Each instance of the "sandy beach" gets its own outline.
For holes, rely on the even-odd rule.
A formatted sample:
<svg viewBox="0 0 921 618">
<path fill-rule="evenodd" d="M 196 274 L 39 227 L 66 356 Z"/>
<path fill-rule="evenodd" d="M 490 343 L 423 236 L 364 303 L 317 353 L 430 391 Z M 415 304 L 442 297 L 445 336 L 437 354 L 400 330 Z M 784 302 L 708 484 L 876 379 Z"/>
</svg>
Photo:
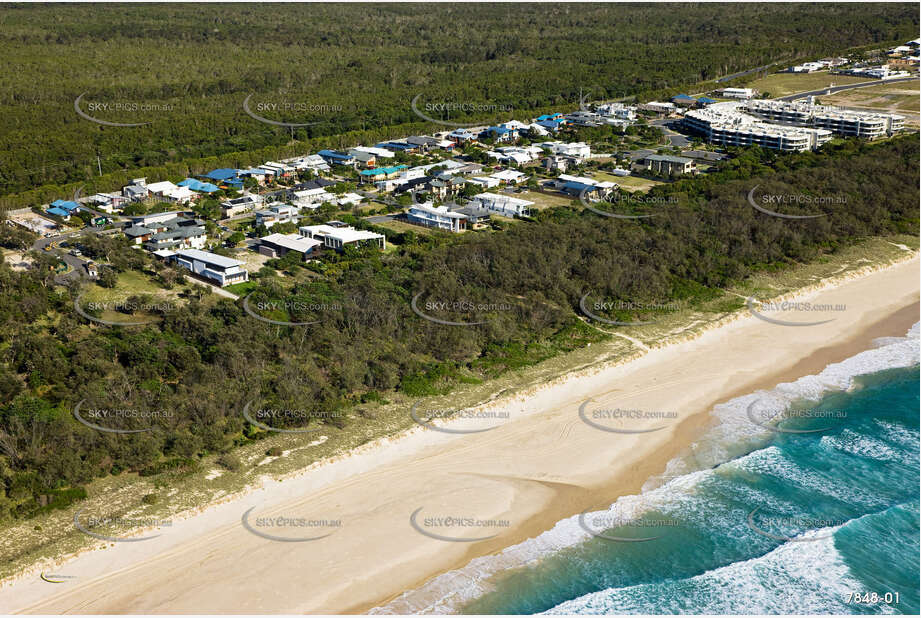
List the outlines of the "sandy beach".
<svg viewBox="0 0 921 618">
<path fill-rule="evenodd" d="M 268 478 L 252 492 L 161 528 L 157 537 L 138 542 L 100 542 L 101 549 L 81 554 L 56 568 L 55 573 L 74 578 L 55 585 L 33 574 L 0 588 L 0 613 L 359 613 L 381 604 L 443 572 L 536 535 L 575 513 L 608 505 L 621 495 L 635 493 L 708 425 L 711 406 L 734 397 L 813 373 L 870 347 L 874 338 L 903 335 L 919 318 L 919 261 L 917 257 L 887 268 L 851 278 L 797 297 L 801 301 L 834 306 L 831 311 L 763 311 L 774 321 L 825 322 L 806 326 L 780 325 L 746 314 L 697 338 L 651 350 L 630 363 L 598 367 L 554 382 L 525 397 L 495 401 L 482 411 L 500 414 L 435 424 L 443 428 L 476 433 L 446 433 L 422 428 L 363 447 L 348 457 L 314 466 L 296 477 L 279 482 Z"/>
</svg>

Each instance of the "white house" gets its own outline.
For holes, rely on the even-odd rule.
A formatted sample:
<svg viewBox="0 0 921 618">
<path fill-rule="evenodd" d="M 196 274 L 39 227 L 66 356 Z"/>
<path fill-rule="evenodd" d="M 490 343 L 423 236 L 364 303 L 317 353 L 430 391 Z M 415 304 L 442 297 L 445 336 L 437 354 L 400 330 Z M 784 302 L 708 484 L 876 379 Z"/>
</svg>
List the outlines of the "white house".
<svg viewBox="0 0 921 618">
<path fill-rule="evenodd" d="M 751 99 L 756 94 L 753 88 L 725 88 L 721 91 L 723 96 L 728 98 Z"/>
<path fill-rule="evenodd" d="M 256 211 L 256 226 L 263 225 L 268 229 L 278 223 L 286 223 L 290 222 L 297 223 L 299 219 L 298 211 L 297 207 L 284 204 L 280 202 L 276 202 L 263 210 Z"/>
<path fill-rule="evenodd" d="M 499 186 L 501 181 L 498 179 L 490 177 L 473 177 L 465 181 L 471 184 L 475 184 L 483 187 L 487 189 L 497 187 Z"/>
<path fill-rule="evenodd" d="M 299 232 L 306 238 L 322 243 L 325 247 L 339 251 L 350 245 L 358 246 L 375 245 L 381 249 L 386 249 L 386 238 L 381 234 L 365 230 L 358 230 L 350 226 L 340 227 L 324 224 L 320 225 L 303 226 L 299 228 Z"/>
<path fill-rule="evenodd" d="M 548 141 L 540 144 L 541 147 L 550 150 L 551 154 L 570 157 L 576 159 L 583 160 L 591 156 L 591 151 L 590 146 L 582 142 L 573 142 L 569 143 L 557 141 Z"/>
<path fill-rule="evenodd" d="M 530 206 L 534 205 L 534 202 L 508 196 L 488 192 L 479 194 L 473 197 L 469 205 L 480 207 L 495 213 L 511 217 L 514 216 L 528 216 L 530 213 Z"/>
<path fill-rule="evenodd" d="M 441 229 L 455 233 L 465 231 L 467 218 L 464 214 L 452 211 L 446 206 L 435 207 L 430 201 L 423 204 L 416 204 L 411 207 L 407 214 L 408 222 L 427 227 L 431 227 Z"/>
<path fill-rule="evenodd" d="M 506 169 L 491 175 L 490 178 L 495 179 L 502 183 L 509 184 L 518 184 L 526 179 L 527 175 L 516 170 Z"/>
<path fill-rule="evenodd" d="M 180 187 L 168 181 L 162 181 L 146 185 L 151 196 L 162 201 L 174 203 L 187 204 L 197 197 L 196 193 L 186 187 Z"/>
<path fill-rule="evenodd" d="M 243 262 L 230 258 L 197 249 L 182 249 L 174 252 L 168 251 L 158 251 L 157 255 L 164 257 L 169 261 L 177 264 L 221 287 L 242 282 L 248 281 L 248 271 L 242 267 Z"/>
<path fill-rule="evenodd" d="M 301 254 L 304 259 L 317 247 L 322 244 L 320 241 L 301 235 L 293 233 L 289 234 L 285 234 L 273 233 L 260 239 L 259 253 L 275 258 L 285 256 L 290 250 Z"/>
</svg>

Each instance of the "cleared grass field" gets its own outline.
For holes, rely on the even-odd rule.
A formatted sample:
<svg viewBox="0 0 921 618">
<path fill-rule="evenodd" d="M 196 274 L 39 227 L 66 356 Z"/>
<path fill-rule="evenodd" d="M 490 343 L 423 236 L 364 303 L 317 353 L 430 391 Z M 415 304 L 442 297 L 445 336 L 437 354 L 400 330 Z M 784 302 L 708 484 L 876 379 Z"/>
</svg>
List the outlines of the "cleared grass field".
<svg viewBox="0 0 921 618">
<path fill-rule="evenodd" d="M 882 83 L 878 86 L 872 86 L 839 92 L 832 95 L 824 96 L 820 99 L 822 103 L 846 107 L 854 109 L 877 111 L 902 114 L 906 116 L 906 124 L 919 127 L 919 96 L 921 92 L 918 81 L 914 82 L 888 83 Z"/>
<path fill-rule="evenodd" d="M 766 93 L 775 98 L 796 93 L 820 89 L 833 85 L 839 86 L 870 81 L 868 78 L 842 75 L 832 75 L 825 71 L 805 74 L 783 73 L 776 73 L 750 83 L 746 85 L 762 93 Z"/>
<path fill-rule="evenodd" d="M 666 182 L 635 176 L 617 176 L 603 172 L 596 172 L 593 177 L 597 180 L 614 182 L 621 186 L 624 190 L 631 191 L 646 191 L 655 186 L 667 183 Z"/>
</svg>

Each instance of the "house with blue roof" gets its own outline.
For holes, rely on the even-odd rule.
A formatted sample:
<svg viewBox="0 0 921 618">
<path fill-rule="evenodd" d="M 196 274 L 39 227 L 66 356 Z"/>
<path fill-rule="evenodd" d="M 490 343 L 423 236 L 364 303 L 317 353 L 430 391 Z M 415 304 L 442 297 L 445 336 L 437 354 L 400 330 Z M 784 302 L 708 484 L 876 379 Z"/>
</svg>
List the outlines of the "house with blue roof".
<svg viewBox="0 0 921 618">
<path fill-rule="evenodd" d="M 418 145 L 402 142 L 390 141 L 392 142 L 384 142 L 376 144 L 375 147 L 382 148 L 395 152 L 405 152 L 409 153 L 418 150 Z"/>
<path fill-rule="evenodd" d="M 70 213 L 79 209 L 80 205 L 74 201 L 67 201 L 58 199 L 50 204 L 51 207 L 60 209 Z"/>
<path fill-rule="evenodd" d="M 177 186 L 186 187 L 190 190 L 200 193 L 206 193 L 210 194 L 219 191 L 219 187 L 211 183 L 205 183 L 193 178 L 187 178 L 177 184 Z"/>
<path fill-rule="evenodd" d="M 221 182 L 234 179 L 238 177 L 239 170 L 231 168 L 218 168 L 201 177 L 217 182 Z"/>
<path fill-rule="evenodd" d="M 47 214 L 56 216 L 61 218 L 67 221 L 71 217 L 70 212 L 61 208 L 57 207 L 51 207 L 46 210 Z"/>
<path fill-rule="evenodd" d="M 458 128 L 447 135 L 447 139 L 457 143 L 465 143 L 476 139 L 476 135 L 466 129 Z"/>
<path fill-rule="evenodd" d="M 493 139 L 497 142 L 510 142 L 518 139 L 518 129 L 496 126 L 492 126 L 483 131 L 480 136 L 481 139 Z"/>
<path fill-rule="evenodd" d="M 697 105 L 704 106 L 719 102 L 717 100 L 707 97 L 700 97 L 701 98 L 697 99 Z"/>
<path fill-rule="evenodd" d="M 328 165 L 354 165 L 355 161 L 355 157 L 351 154 L 332 150 L 325 149 L 320 151 L 317 153 Z"/>
</svg>

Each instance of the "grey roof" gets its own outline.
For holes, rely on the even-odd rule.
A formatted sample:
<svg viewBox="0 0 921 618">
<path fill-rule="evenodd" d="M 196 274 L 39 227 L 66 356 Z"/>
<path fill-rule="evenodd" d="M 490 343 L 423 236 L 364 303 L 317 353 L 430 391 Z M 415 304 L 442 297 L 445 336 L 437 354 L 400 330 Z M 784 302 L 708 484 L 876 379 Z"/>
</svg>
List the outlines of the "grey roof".
<svg viewBox="0 0 921 618">
<path fill-rule="evenodd" d="M 648 160 L 666 162 L 682 164 L 686 164 L 692 162 L 692 160 L 687 158 L 668 155 L 649 155 L 645 158 Z"/>
<path fill-rule="evenodd" d="M 149 234 L 152 232 L 150 229 L 143 227 L 138 226 L 134 226 L 124 229 L 123 233 L 127 236 L 135 238 Z"/>
<path fill-rule="evenodd" d="M 241 265 L 244 262 L 212 253 L 195 249 L 184 249 L 176 252 L 175 255 L 183 258 L 196 260 L 224 268 L 228 268 Z"/>
</svg>

